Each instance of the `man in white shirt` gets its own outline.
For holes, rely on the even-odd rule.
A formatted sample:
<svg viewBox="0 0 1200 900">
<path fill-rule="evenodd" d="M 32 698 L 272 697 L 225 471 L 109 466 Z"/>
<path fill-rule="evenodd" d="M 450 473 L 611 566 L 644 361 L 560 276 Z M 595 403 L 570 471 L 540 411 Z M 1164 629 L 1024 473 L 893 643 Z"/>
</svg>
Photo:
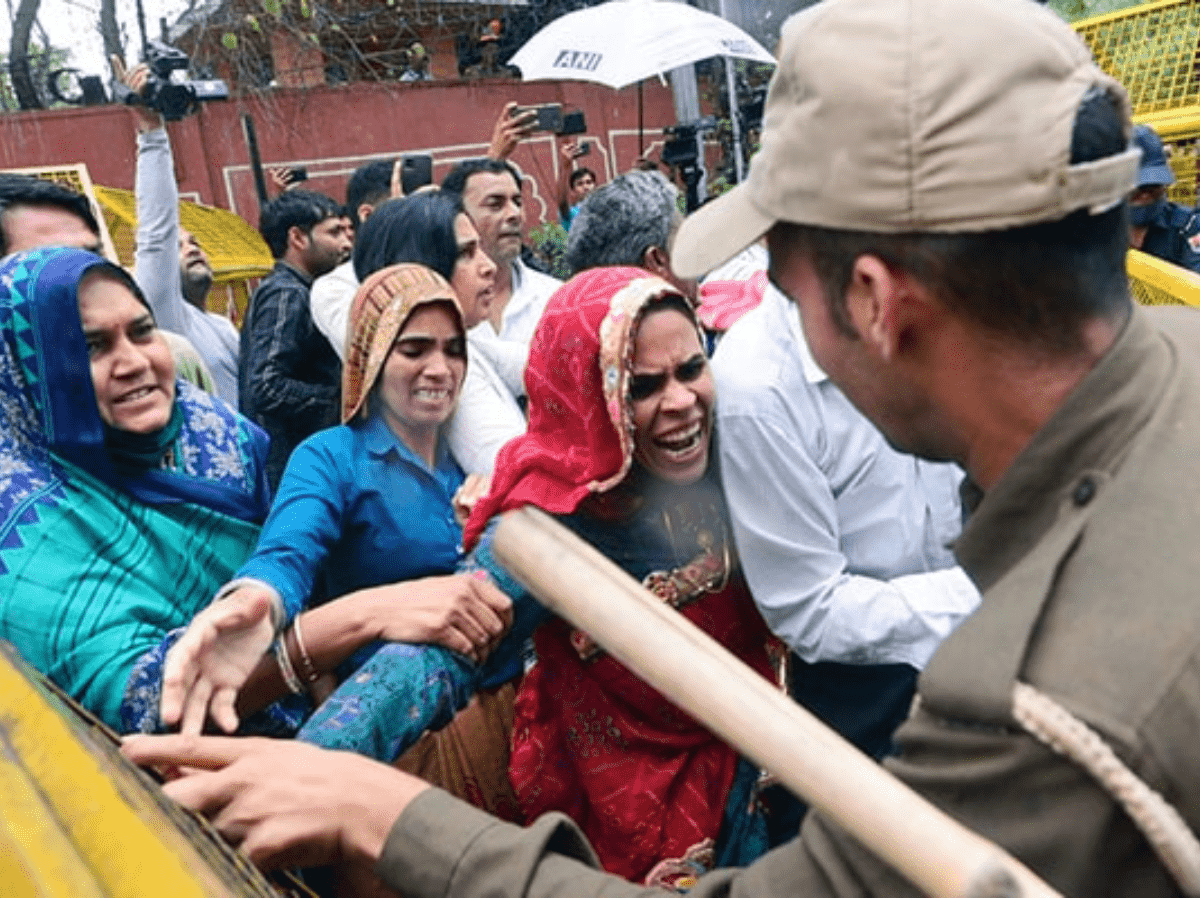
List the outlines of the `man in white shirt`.
<svg viewBox="0 0 1200 900">
<path fill-rule="evenodd" d="M 796 308 L 770 285 L 760 305 L 737 321 L 721 341 L 712 362 L 717 386 L 717 430 L 722 479 L 744 574 L 766 623 L 793 650 L 793 696 L 865 751 L 879 757 L 890 751 L 892 731 L 908 714 L 916 677 L 943 638 L 979 604 L 978 591 L 954 561 L 949 545 L 962 528 L 957 487 L 963 473 L 952 464 L 927 462 L 895 451 L 815 364 L 805 343 Z"/>
<path fill-rule="evenodd" d="M 314 280 L 310 294 L 310 306 L 312 319 L 317 328 L 326 338 L 341 360 L 345 362 L 345 346 L 350 308 L 359 286 L 352 259 L 348 259 L 333 270 Z M 356 235 L 374 208 L 392 195 L 395 160 L 382 159 L 367 163 L 355 170 L 348 181 L 346 192 L 346 208 Z"/>
<path fill-rule="evenodd" d="M 482 249 L 496 264 L 494 295 L 488 320 L 470 330 L 469 340 L 494 362 L 498 371 L 517 395 L 523 394 L 523 372 L 532 335 L 550 297 L 561 284 L 557 279 L 533 269 L 521 260 L 523 206 L 520 175 L 509 162 L 491 158 L 478 158 L 459 163 L 442 182 L 442 189 L 462 195 L 464 208 L 479 232 Z"/>
</svg>

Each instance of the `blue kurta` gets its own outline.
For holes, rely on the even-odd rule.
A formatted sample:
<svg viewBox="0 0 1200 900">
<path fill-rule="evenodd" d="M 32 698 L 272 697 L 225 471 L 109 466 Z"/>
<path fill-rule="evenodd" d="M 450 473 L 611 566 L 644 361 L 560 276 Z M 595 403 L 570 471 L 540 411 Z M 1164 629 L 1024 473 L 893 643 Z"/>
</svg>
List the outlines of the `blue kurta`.
<svg viewBox="0 0 1200 900">
<path fill-rule="evenodd" d="M 303 441 L 292 454 L 254 554 L 238 572 L 238 577 L 255 577 L 278 589 L 290 619 L 308 606 L 364 588 L 455 571 L 461 552 L 461 528 L 454 517 L 452 499 L 465 478 L 461 469 L 441 442 L 433 469 L 406 447 L 376 414 L 367 421 L 324 430 Z"/>
</svg>

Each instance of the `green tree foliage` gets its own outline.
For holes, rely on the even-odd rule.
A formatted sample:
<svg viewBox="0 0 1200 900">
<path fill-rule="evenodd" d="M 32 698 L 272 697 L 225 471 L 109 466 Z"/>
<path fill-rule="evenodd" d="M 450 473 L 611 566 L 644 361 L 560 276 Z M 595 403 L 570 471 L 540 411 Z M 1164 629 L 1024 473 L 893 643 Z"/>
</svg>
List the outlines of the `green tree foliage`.
<svg viewBox="0 0 1200 900">
<path fill-rule="evenodd" d="M 1047 6 L 1069 22 L 1117 11 L 1142 4 L 1146 0 L 1049 0 Z"/>
<path fill-rule="evenodd" d="M 28 109 L 60 107 L 65 105 L 53 98 L 45 83 L 50 73 L 68 66 L 69 51 L 57 48 L 46 49 L 42 47 L 31 46 L 26 54 L 27 66 L 19 67 L 27 70 L 29 74 L 28 82 L 32 90 L 36 105 L 29 104 L 27 97 L 23 103 L 14 84 L 9 54 L 0 53 L 0 110 L 9 111 Z"/>
</svg>

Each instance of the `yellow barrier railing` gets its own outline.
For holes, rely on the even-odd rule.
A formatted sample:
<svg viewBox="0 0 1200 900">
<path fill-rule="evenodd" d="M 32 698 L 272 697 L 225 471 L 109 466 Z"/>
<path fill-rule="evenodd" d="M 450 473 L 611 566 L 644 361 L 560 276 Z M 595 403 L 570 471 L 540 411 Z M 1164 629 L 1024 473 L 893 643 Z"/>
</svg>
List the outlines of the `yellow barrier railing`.
<svg viewBox="0 0 1200 900">
<path fill-rule="evenodd" d="M 1178 180 L 1168 193 L 1171 200 L 1190 206 L 1196 204 L 1198 176 L 1197 157 L 1200 152 L 1200 4 L 1197 0 L 1158 0 L 1120 11 L 1074 22 L 1073 26 L 1089 46 L 1099 66 L 1123 83 L 1130 95 L 1135 121 L 1152 126 L 1169 146 L 1169 162 Z"/>
<path fill-rule="evenodd" d="M 1130 249 L 1127 258 L 1127 269 L 1131 295 L 1140 303 L 1147 305 L 1187 305 L 1200 307 L 1200 275 L 1137 250 Z"/>
<path fill-rule="evenodd" d="M 1159 0 L 1120 11 L 1075 22 L 1073 26 L 1089 45 L 1098 64 L 1121 82 L 1129 92 L 1135 116 L 1200 104 L 1200 81 L 1195 76 L 1200 38 L 1200 4 L 1192 0 Z"/>
<path fill-rule="evenodd" d="M 193 234 L 210 259 L 214 274 L 214 289 L 208 300 L 209 311 L 230 315 L 239 322 L 249 297 L 249 281 L 263 277 L 273 268 L 274 260 L 260 233 L 242 218 L 227 210 L 180 201 L 180 222 L 182 227 Z M 135 246 L 136 222 L 136 202 L 133 192 L 96 185 L 95 195 L 103 211 L 118 257 L 124 265 L 132 266 Z"/>
<path fill-rule="evenodd" d="M 123 759 L 112 737 L 57 695 L 44 679 L 25 665 L 11 645 L 0 643 L 0 894 L 22 896 L 278 896 L 274 888 L 251 863 L 230 848 L 206 823 L 169 801 L 147 776 Z"/>
<path fill-rule="evenodd" d="M 27 175 L 55 182 L 86 196 L 89 200 L 101 232 L 101 244 L 104 256 L 113 262 L 119 262 L 119 257 L 109 230 L 103 208 L 98 200 L 96 190 L 84 162 L 71 165 L 33 167 L 0 170 L 7 173 Z"/>
<path fill-rule="evenodd" d="M 214 288 L 208 299 L 208 310 L 229 316 L 239 323 L 248 302 L 251 282 L 264 276 L 273 268 L 274 260 L 259 232 L 234 213 L 222 209 L 180 201 L 180 220 L 182 227 L 194 234 L 209 258 L 214 271 Z M 2 170 L 53 180 L 88 197 L 97 216 L 104 256 L 129 268 L 133 265 L 136 231 L 136 207 L 134 194 L 130 191 L 94 185 L 85 164 Z"/>
</svg>

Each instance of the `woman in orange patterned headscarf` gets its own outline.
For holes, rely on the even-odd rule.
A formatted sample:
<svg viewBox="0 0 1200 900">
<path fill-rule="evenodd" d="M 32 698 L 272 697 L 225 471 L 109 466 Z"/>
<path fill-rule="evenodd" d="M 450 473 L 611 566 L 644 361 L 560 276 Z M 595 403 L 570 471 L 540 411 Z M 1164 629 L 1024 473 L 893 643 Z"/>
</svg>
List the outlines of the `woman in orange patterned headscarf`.
<svg viewBox="0 0 1200 900">
<path fill-rule="evenodd" d="M 312 707 L 310 691 L 327 673 L 357 671 L 351 687 L 340 689 L 309 720 L 298 736 L 319 743 L 350 748 L 390 761 L 411 739 L 392 735 L 378 721 L 389 717 L 394 696 L 416 706 L 427 691 L 435 713 L 445 704 L 438 689 L 448 667 L 467 666 L 447 649 L 477 662 L 488 656 L 510 624 L 510 601 L 484 578 L 453 574 L 461 559 L 461 528 L 454 511 L 454 498 L 465 476 L 448 451 L 442 430 L 457 402 L 467 366 L 463 318 L 453 289 L 443 277 L 421 265 L 407 264 L 386 268 L 367 278 L 354 299 L 343 388 L 343 425 L 313 434 L 293 452 L 255 552 L 175 648 L 186 657 L 223 636 L 242 636 L 245 647 L 208 654 L 204 664 L 218 666 L 217 655 L 230 662 L 198 678 L 182 714 L 185 730 L 199 730 L 214 690 L 237 691 L 238 711 L 251 711 L 282 694 L 292 694 L 293 716 L 279 726 L 293 729 Z M 359 666 L 380 650 L 381 641 L 391 654 L 411 656 L 422 669 L 399 687 Z M 281 612 L 274 622 L 261 618 L 246 626 L 235 619 L 263 601 Z M 238 727 L 237 715 L 213 701 L 214 719 L 228 731 Z M 163 717 L 172 724 L 173 700 L 164 686 Z M 258 659 L 275 636 L 274 653 Z"/>
</svg>

